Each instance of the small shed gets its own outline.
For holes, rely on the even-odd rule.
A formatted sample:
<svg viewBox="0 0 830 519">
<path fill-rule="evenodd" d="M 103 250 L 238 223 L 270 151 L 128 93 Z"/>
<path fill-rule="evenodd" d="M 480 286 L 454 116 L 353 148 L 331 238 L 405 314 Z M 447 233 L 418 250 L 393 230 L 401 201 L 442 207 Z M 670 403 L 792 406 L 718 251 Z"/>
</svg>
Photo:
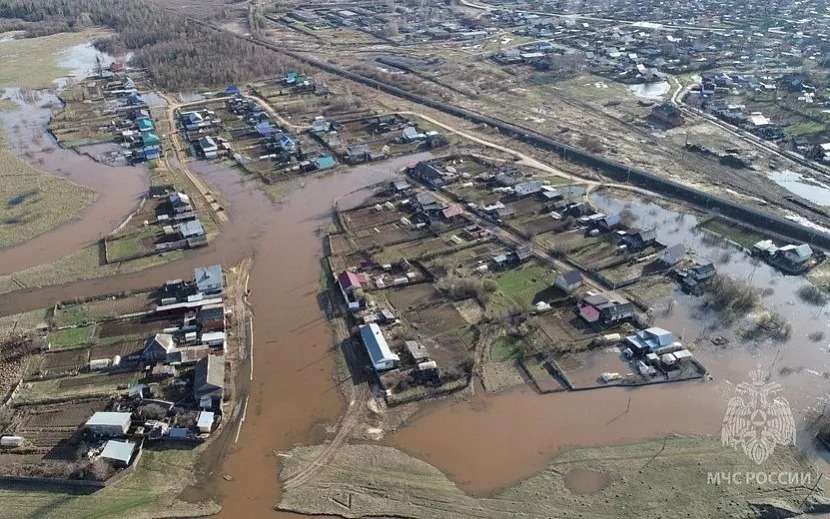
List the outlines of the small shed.
<svg viewBox="0 0 830 519">
<path fill-rule="evenodd" d="M 127 412 L 95 412 L 91 418 L 85 423 L 85 427 L 94 434 L 105 436 L 122 436 L 128 431 L 131 424 L 131 413 Z"/>
<path fill-rule="evenodd" d="M 103 450 L 99 456 L 112 462 L 114 466 L 118 466 L 123 467 L 129 465 L 135 450 L 135 443 L 127 441 L 122 441 L 110 440 L 106 442 Z"/>
<path fill-rule="evenodd" d="M 429 359 L 429 355 L 426 348 L 420 342 L 416 341 L 405 341 L 405 347 L 416 363 L 420 363 Z"/>
<path fill-rule="evenodd" d="M 197 425 L 200 433 L 210 433 L 212 430 L 214 419 L 215 413 L 208 411 L 201 411 L 198 416 Z"/>
</svg>

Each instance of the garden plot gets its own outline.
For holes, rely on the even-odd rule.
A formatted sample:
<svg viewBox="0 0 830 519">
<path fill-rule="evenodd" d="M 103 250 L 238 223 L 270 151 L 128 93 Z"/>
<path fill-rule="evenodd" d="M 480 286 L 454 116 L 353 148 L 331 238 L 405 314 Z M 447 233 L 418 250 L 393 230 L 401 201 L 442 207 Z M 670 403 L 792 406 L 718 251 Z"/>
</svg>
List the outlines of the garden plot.
<svg viewBox="0 0 830 519">
<path fill-rule="evenodd" d="M 479 205 L 492 205 L 499 201 L 502 195 L 487 188 L 484 184 L 471 182 L 461 183 L 457 182 L 445 188 L 449 192 L 461 200 L 478 204 Z"/>
<path fill-rule="evenodd" d="M 406 315 L 409 324 L 421 334 L 432 336 L 440 334 L 468 326 L 467 322 L 458 310 L 454 307 L 452 303 L 446 302 L 435 305 L 423 307 L 409 312 Z"/>
<path fill-rule="evenodd" d="M 80 398 L 108 396 L 120 390 L 128 388 L 138 382 L 141 378 L 141 372 L 126 372 L 128 373 L 79 375 L 78 376 L 23 383 L 14 399 L 16 405 L 66 401 Z"/>
<path fill-rule="evenodd" d="M 130 319 L 106 322 L 99 325 L 99 330 L 98 337 L 103 339 L 115 337 L 143 335 L 148 335 L 168 327 L 176 326 L 180 323 L 176 320 L 171 319 L 151 320 L 137 319 Z"/>
<path fill-rule="evenodd" d="M 357 246 L 364 249 L 372 247 L 383 247 L 396 244 L 425 238 L 431 236 L 431 232 L 425 227 L 419 229 L 413 226 L 408 226 L 398 223 L 378 227 L 363 229 L 355 232 L 354 235 Z"/>
<path fill-rule="evenodd" d="M 434 256 L 455 246 L 459 246 L 459 243 L 455 242 L 451 236 L 442 235 L 442 236 L 435 237 L 409 242 L 402 243 L 385 248 L 374 255 L 376 260 L 381 263 L 398 260 L 402 258 L 410 260 L 415 260 L 427 256 Z M 461 244 L 465 243 L 460 237 Z"/>
<path fill-rule="evenodd" d="M 328 243 L 330 254 L 340 256 L 346 255 L 352 252 L 353 248 L 348 236 L 345 234 L 332 234 L 328 236 Z"/>
<path fill-rule="evenodd" d="M 572 309 L 562 309 L 542 314 L 534 318 L 533 320 L 550 340 L 552 344 L 564 347 L 578 341 L 585 341 L 590 340 L 597 336 Z"/>
<path fill-rule="evenodd" d="M 511 222 L 513 226 L 525 232 L 530 235 L 539 235 L 557 230 L 557 229 L 563 225 L 561 220 L 556 220 L 548 215 L 542 215 L 544 216 L 533 217 L 520 221 Z"/>
<path fill-rule="evenodd" d="M 431 284 L 423 283 L 404 287 L 385 290 L 383 294 L 396 310 L 401 311 L 420 307 L 434 303 L 440 300 L 442 296 L 438 290 Z"/>
<path fill-rule="evenodd" d="M 400 222 L 407 214 L 397 210 L 391 210 L 382 205 L 378 204 L 377 206 L 369 206 L 342 213 L 341 220 L 348 231 L 353 232 L 364 229 L 379 227 L 395 222 Z"/>
<path fill-rule="evenodd" d="M 486 265 L 487 269 L 492 268 L 492 260 L 494 256 L 509 252 L 509 249 L 496 243 L 488 242 L 470 247 L 463 248 L 452 253 L 438 256 L 427 263 L 428 267 L 434 275 L 440 276 L 451 272 L 462 277 L 475 274 L 476 270 Z"/>
<path fill-rule="evenodd" d="M 131 340 L 127 339 L 109 344 L 103 344 L 92 346 L 90 350 L 90 360 L 111 359 L 117 355 L 123 359 L 132 355 L 141 354 L 145 343 L 145 339 L 137 339 Z"/>
<path fill-rule="evenodd" d="M 503 202 L 507 208 L 512 209 L 515 213 L 515 217 L 519 218 L 528 216 L 538 214 L 544 205 L 536 198 L 529 196 L 521 199 L 510 201 L 504 200 Z"/>
<path fill-rule="evenodd" d="M 150 292 L 134 294 L 128 297 L 116 297 L 75 304 L 66 304 L 56 310 L 55 320 L 58 327 L 79 324 L 85 322 L 94 322 L 105 319 L 109 319 L 123 315 L 152 310 L 155 300 Z"/>
<path fill-rule="evenodd" d="M 90 352 L 89 348 L 78 348 L 67 350 L 47 353 L 41 356 L 39 365 L 37 369 L 40 373 L 53 375 L 63 373 L 76 372 L 87 366 Z"/>
</svg>

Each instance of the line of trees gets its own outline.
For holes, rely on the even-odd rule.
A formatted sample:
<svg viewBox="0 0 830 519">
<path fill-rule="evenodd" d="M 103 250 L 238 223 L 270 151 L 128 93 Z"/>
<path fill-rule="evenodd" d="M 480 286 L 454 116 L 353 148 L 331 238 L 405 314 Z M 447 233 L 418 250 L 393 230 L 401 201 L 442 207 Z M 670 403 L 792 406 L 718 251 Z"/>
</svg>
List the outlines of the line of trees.
<svg viewBox="0 0 830 519">
<path fill-rule="evenodd" d="M 131 62 L 134 66 L 146 68 L 156 84 L 161 88 L 176 90 L 204 87 L 217 87 L 279 74 L 298 65 L 292 59 L 273 51 L 193 23 L 178 14 L 163 9 L 146 0 L 0 0 L 0 20 L 17 23 L 25 22 L 29 36 L 37 36 L 59 32 L 77 31 L 96 26 L 106 27 L 115 31 L 116 35 L 95 42 L 97 49 L 116 55 L 134 52 Z"/>
</svg>

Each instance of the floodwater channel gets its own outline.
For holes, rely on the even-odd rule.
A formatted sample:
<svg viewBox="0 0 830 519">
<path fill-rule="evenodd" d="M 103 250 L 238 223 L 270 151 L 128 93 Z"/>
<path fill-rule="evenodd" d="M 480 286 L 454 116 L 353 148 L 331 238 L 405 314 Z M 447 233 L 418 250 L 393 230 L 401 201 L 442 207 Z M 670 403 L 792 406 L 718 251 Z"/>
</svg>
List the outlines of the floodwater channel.
<svg viewBox="0 0 830 519">
<path fill-rule="evenodd" d="M 0 250 L 0 275 L 16 272 L 38 264 L 49 263 L 91 244 L 112 230 L 132 212 L 147 191 L 148 177 L 145 167 L 119 166 L 109 166 L 94 161 L 91 157 L 61 148 L 46 130 L 52 109 L 60 107 L 60 101 L 54 93 L 47 91 L 22 91 L 14 89 L 6 89 L 5 94 L 17 104 L 17 109 L 0 111 L 0 120 L 10 145 L 18 156 L 30 163 L 37 169 L 88 187 L 98 193 L 98 198 L 83 211 L 77 218 L 21 244 Z"/>
</svg>

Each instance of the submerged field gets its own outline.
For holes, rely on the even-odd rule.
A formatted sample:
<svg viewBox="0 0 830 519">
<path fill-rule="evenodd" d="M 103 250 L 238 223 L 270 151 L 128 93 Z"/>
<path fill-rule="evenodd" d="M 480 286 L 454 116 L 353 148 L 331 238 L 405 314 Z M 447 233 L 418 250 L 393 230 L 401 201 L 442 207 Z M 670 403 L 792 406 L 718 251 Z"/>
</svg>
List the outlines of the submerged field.
<svg viewBox="0 0 830 519">
<path fill-rule="evenodd" d="M 4 137 L 0 133 L 0 248 L 23 242 L 62 224 L 77 218 L 83 210 L 97 198 L 97 194 L 91 189 L 40 171 L 19 158 L 9 149 Z"/>
<path fill-rule="evenodd" d="M 503 519 L 513 517 L 558 517 L 563 518 L 592 517 L 756 517 L 754 511 L 768 504 L 797 510 L 810 491 L 808 486 L 771 484 L 750 486 L 709 484 L 706 479 L 709 472 L 758 472 L 759 466 L 742 453 L 722 446 L 718 439 L 694 437 L 670 437 L 663 440 L 624 446 L 580 449 L 567 452 L 555 458 L 545 471 L 495 495 L 480 497 L 468 496 L 436 468 L 391 447 L 360 445 L 348 445 L 310 482 L 284 493 L 277 508 L 308 514 L 329 514 L 347 517 L 382 516 L 433 519 L 468 517 Z M 762 467 L 764 473 L 786 471 L 810 473 L 814 485 L 817 477 L 812 467 L 792 448 L 779 447 Z M 307 465 L 320 447 L 299 447 L 284 459 L 282 480 Z"/>
</svg>

